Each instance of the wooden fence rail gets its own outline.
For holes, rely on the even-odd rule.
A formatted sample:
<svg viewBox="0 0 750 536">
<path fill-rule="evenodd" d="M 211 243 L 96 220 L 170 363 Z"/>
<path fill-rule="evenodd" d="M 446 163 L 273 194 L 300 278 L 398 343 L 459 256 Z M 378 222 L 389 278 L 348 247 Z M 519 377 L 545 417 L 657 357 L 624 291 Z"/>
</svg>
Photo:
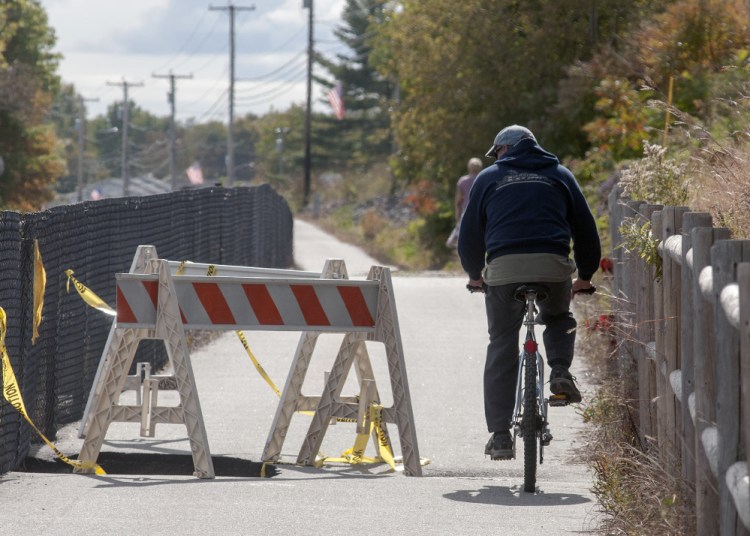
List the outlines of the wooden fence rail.
<svg viewBox="0 0 750 536">
<path fill-rule="evenodd" d="M 750 535 L 750 484 L 747 446 L 750 439 L 750 240 L 732 240 L 728 229 L 713 227 L 711 214 L 690 211 L 688 207 L 660 206 L 620 198 L 616 189 L 609 197 L 611 234 L 615 266 L 612 284 L 613 304 L 618 324 L 618 363 L 625 394 L 638 423 L 641 442 L 658 453 L 660 462 L 669 473 L 682 478 L 694 485 L 697 534 L 702 535 Z M 639 226 L 650 221 L 652 237 L 658 240 L 662 267 L 662 277 L 656 278 L 655 267 L 644 260 L 640 252 L 623 249 L 619 229 L 629 218 Z"/>
</svg>

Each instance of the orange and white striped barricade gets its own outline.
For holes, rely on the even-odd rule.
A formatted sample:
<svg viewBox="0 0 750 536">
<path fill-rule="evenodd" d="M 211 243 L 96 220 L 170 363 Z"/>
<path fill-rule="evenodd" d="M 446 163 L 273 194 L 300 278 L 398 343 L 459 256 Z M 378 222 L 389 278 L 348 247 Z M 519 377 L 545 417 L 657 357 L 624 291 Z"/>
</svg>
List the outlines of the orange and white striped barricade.
<svg viewBox="0 0 750 536">
<path fill-rule="evenodd" d="M 302 336 L 264 454 L 264 460 L 274 458 L 273 445 L 281 446 L 290 417 L 287 413 L 290 407 L 317 411 L 297 461 L 309 464 L 320 444 L 330 418 L 361 415 L 360 406 L 377 398 L 372 369 L 364 344 L 366 339 L 385 342 L 394 394 L 394 407 L 382 409 L 383 421 L 397 423 L 402 445 L 405 473 L 420 476 L 419 457 L 389 270 L 373 266 L 366 281 L 348 281 L 343 260 L 328 261 L 322 273 L 176 262 L 159 259 L 153 246 L 140 246 L 128 274 L 117 274 L 117 317 L 103 354 L 81 427 L 82 447 L 78 460 L 96 462 L 110 422 L 141 422 L 141 435 L 153 435 L 156 423 L 184 423 L 187 429 L 196 477 L 213 478 L 214 471 L 185 337 L 185 329 L 303 331 Z M 155 376 L 143 383 L 140 405 L 130 406 L 118 404 L 138 343 L 144 339 L 162 339 L 165 344 L 180 398 L 180 406 L 158 407 L 151 393 L 158 388 Z M 344 333 L 344 341 L 321 397 L 305 397 L 299 391 L 318 333 Z M 359 385 L 368 385 L 369 401 L 339 397 L 347 373 L 356 360 Z"/>
<path fill-rule="evenodd" d="M 393 406 L 381 409 L 382 422 L 380 439 L 374 431 L 372 439 L 390 444 L 385 422 L 397 425 L 402 450 L 403 468 L 406 475 L 421 476 L 422 472 L 395 301 L 390 271 L 387 267 L 372 266 L 366 281 L 358 281 L 357 285 L 367 297 L 369 318 L 354 329 L 345 325 L 336 330 L 346 333 L 327 379 L 321 397 L 302 396 L 301 389 L 318 337 L 323 330 L 316 327 L 301 336 L 262 457 L 263 461 L 273 462 L 279 459 L 283 443 L 293 415 L 297 411 L 311 410 L 315 412 L 297 459 L 298 464 L 309 465 L 314 463 L 330 422 L 335 419 L 358 420 L 360 430 L 366 429 L 361 419 L 370 403 L 379 403 L 379 397 L 365 342 L 376 341 L 384 344 L 392 390 Z M 348 398 L 340 395 L 351 369 L 354 364 L 361 391 L 360 396 Z M 348 278 L 344 262 L 340 260 L 328 260 L 324 268 L 322 277 Z M 374 298 L 375 308 L 371 305 Z"/>
</svg>

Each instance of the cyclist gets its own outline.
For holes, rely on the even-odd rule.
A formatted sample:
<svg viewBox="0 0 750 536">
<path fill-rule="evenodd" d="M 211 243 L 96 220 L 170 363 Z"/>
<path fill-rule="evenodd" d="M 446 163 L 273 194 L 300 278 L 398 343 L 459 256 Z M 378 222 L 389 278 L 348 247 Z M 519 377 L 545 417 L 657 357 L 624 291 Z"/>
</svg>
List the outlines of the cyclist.
<svg viewBox="0 0 750 536">
<path fill-rule="evenodd" d="M 538 304 L 541 320 L 545 325 L 543 336 L 550 373 L 550 392 L 567 396 L 568 402 L 581 402 L 581 395 L 569 370 L 573 358 L 576 322 L 570 310 L 570 302 L 574 293 L 592 288 L 591 279 L 599 266 L 601 247 L 594 217 L 573 174 L 552 154 L 540 147 L 532 132 L 523 126 L 512 125 L 500 130 L 486 156 L 496 158 L 495 163 L 481 172 L 475 180 L 460 229 L 458 252 L 471 286 L 484 287 L 489 336 L 484 375 L 484 401 L 486 422 L 491 436 L 484 451 L 494 459 L 510 459 L 512 455 L 512 438 L 510 431 L 518 366 L 519 341 L 523 304 L 514 298 L 514 291 L 521 283 L 543 283 L 548 289 L 547 297 Z M 575 262 L 569 259 L 572 241 Z M 577 268 L 578 274 L 574 282 L 570 278 Z"/>
</svg>

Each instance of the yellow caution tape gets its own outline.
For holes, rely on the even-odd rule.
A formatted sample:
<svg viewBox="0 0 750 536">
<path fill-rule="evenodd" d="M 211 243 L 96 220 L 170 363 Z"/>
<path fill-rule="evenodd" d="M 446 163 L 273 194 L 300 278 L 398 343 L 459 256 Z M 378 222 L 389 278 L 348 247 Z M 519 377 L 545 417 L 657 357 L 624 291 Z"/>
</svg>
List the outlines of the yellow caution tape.
<svg viewBox="0 0 750 536">
<path fill-rule="evenodd" d="M 38 240 L 34 239 L 34 271 L 33 294 L 33 309 L 32 344 L 35 344 L 36 340 L 39 336 L 39 328 L 42 318 L 43 302 L 46 285 L 46 273 L 43 264 L 39 248 Z"/>
<path fill-rule="evenodd" d="M 56 448 L 36 426 L 29 417 L 25 407 L 15 375 L 12 369 L 10 361 L 5 344 L 6 329 L 6 313 L 0 306 L 0 353 L 2 357 L 3 394 L 5 399 L 17 410 L 44 441 L 53 451 L 59 459 L 75 468 L 83 470 L 88 470 L 93 468 L 96 474 L 101 475 L 106 475 L 105 471 L 97 464 L 93 463 L 85 463 L 67 458 L 60 450 Z"/>
<path fill-rule="evenodd" d="M 396 470 L 396 466 L 389 440 L 382 425 L 382 412 L 383 406 L 374 403 L 370 405 L 368 415 L 370 424 L 366 431 L 358 434 L 352 447 L 343 452 L 340 458 L 322 457 L 317 458 L 314 466 L 319 467 L 328 462 L 340 462 L 352 464 L 385 462 L 394 470 Z M 366 457 L 364 454 L 369 438 L 373 431 L 375 431 L 378 439 L 377 449 L 378 453 L 378 457 Z"/>
<path fill-rule="evenodd" d="M 261 376 L 276 394 L 281 398 L 281 392 L 263 368 L 251 350 L 244 334 L 241 330 L 236 330 L 236 333 L 256 369 Z"/>
<path fill-rule="evenodd" d="M 69 269 L 64 272 L 68 277 L 66 289 L 69 294 L 69 290 L 71 280 L 79 294 L 86 303 L 92 307 L 102 312 L 111 316 L 116 316 L 117 312 L 113 309 L 96 294 L 81 283 L 72 275 L 75 271 Z"/>
</svg>

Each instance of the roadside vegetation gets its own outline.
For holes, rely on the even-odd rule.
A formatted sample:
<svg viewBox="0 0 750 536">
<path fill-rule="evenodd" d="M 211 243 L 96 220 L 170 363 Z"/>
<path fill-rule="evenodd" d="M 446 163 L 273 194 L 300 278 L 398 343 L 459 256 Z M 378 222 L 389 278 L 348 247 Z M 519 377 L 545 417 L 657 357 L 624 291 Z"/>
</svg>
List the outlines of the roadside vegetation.
<svg viewBox="0 0 750 536">
<path fill-rule="evenodd" d="M 316 57 L 316 77 L 328 88 L 341 81 L 346 114 L 341 121 L 329 114 L 313 114 L 313 185 L 309 203 L 303 202 L 304 107 L 297 105 L 259 117 L 246 115 L 235 122 L 237 153 L 243 155 L 238 172 L 239 184 L 271 183 L 301 217 L 311 219 L 348 241 L 361 244 L 378 259 L 412 270 L 460 270 L 455 253 L 444 245 L 454 223 L 453 190 L 470 157 L 483 155 L 497 131 L 511 123 L 524 124 L 575 173 L 597 217 L 605 251 L 610 251 L 606 196 L 616 184 L 632 197 L 653 203 L 680 204 L 713 214 L 715 224 L 729 227 L 737 239 L 750 235 L 750 4 L 739 0 L 597 0 L 496 1 L 404 0 L 347 0 L 337 35 L 350 53 Z M 78 157 L 76 117 L 82 104 L 75 89 L 56 75 L 58 57 L 53 53 L 54 33 L 38 0 L 20 0 L 0 5 L 0 153 L 7 171 L 0 173 L 0 207 L 35 211 L 60 193 L 73 191 Z M 604 295 L 582 312 L 580 344 L 598 383 L 597 392 L 583 407 L 583 417 L 590 425 L 590 463 L 596 474 L 594 489 L 604 515 L 602 531 L 611 534 L 689 534 L 693 531 L 690 488 L 661 471 L 652 446 L 638 441 L 615 365 L 610 298 Z M 178 169 L 200 162 L 209 183 L 223 181 L 226 128 L 219 120 L 178 124 Z M 133 172 L 149 172 L 164 178 L 164 147 L 169 119 L 155 117 L 129 101 L 134 147 Z M 120 174 L 119 141 L 105 133 L 120 122 L 122 103 L 116 103 L 102 116 L 84 122 L 91 139 L 86 148 L 87 182 Z M 627 244 L 658 262 L 649 226 L 624 225 Z"/>
</svg>

